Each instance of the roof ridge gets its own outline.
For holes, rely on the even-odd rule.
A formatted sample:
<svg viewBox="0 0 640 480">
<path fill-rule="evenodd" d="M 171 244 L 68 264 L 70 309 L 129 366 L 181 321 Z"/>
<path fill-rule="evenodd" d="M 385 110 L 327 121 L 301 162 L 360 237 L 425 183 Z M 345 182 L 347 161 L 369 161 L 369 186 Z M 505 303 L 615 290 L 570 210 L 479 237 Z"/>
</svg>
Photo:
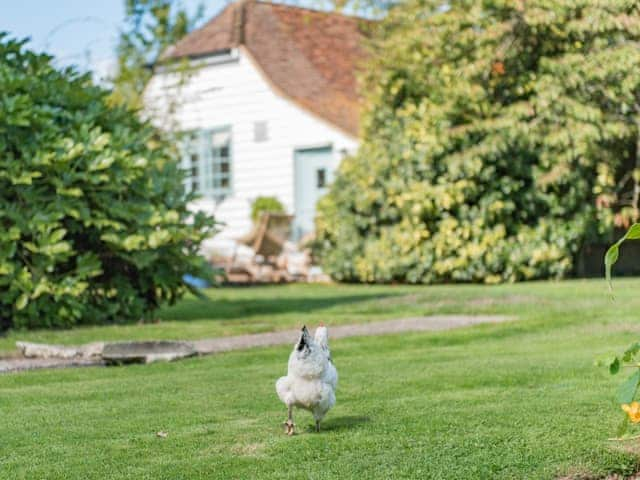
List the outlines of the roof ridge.
<svg viewBox="0 0 640 480">
<path fill-rule="evenodd" d="M 231 38 L 232 44 L 236 46 L 244 44 L 245 36 L 246 5 L 246 4 L 253 0 L 239 0 L 233 4 L 233 14 Z"/>
<path fill-rule="evenodd" d="M 371 19 L 262 0 L 237 0 L 229 4 L 203 26 L 191 32 L 163 53 L 159 61 L 182 58 L 195 59 L 240 48 L 244 49 L 276 92 L 349 134 L 357 136 L 359 98 L 356 82 L 356 71 L 359 61 L 368 55 L 363 46 L 368 30 L 365 26 L 371 23 Z"/>
</svg>

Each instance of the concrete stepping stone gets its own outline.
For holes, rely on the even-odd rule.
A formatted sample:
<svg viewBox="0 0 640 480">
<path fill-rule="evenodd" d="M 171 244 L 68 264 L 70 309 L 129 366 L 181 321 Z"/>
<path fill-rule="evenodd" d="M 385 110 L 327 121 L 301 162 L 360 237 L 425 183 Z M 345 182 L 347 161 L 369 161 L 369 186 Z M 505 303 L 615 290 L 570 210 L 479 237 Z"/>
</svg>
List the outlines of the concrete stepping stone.
<svg viewBox="0 0 640 480">
<path fill-rule="evenodd" d="M 147 341 L 145 342 L 126 342 L 108 343 L 104 346 L 101 357 L 106 364 L 151 363 L 161 361 L 172 361 L 197 355 L 197 351 L 191 343 L 180 341 Z"/>
</svg>

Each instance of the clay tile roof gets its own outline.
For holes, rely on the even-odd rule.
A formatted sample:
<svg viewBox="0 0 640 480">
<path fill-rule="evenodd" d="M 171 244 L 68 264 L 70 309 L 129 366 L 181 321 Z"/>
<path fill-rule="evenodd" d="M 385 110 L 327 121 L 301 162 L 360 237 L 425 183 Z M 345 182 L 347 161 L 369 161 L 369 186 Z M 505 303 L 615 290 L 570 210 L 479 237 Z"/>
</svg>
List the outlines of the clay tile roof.
<svg viewBox="0 0 640 480">
<path fill-rule="evenodd" d="M 358 110 L 359 100 L 357 92 L 356 71 L 365 56 L 364 41 L 372 22 L 360 18 L 253 0 L 241 0 L 227 6 L 221 13 L 199 29 L 188 35 L 164 53 L 161 60 L 204 56 L 229 49 L 241 47 L 247 51 L 275 90 L 301 106 L 354 136 L 358 135 Z"/>
</svg>

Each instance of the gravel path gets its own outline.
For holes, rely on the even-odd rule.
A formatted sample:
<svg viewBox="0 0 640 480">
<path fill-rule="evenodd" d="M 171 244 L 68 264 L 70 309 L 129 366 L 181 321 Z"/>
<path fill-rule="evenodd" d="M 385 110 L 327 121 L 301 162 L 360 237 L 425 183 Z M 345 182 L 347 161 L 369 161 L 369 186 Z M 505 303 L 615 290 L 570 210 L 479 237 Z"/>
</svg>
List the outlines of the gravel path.
<svg viewBox="0 0 640 480">
<path fill-rule="evenodd" d="M 470 315 L 433 315 L 435 316 L 414 317 L 362 324 L 335 326 L 329 326 L 329 332 L 330 340 L 355 336 L 363 336 L 393 334 L 405 332 L 438 331 L 465 327 L 483 323 L 497 323 L 506 321 L 513 318 L 504 316 Z M 204 355 L 242 349 L 289 344 L 293 345 L 299 337 L 300 329 L 275 332 L 226 337 L 196 341 L 192 342 L 199 354 Z"/>
<path fill-rule="evenodd" d="M 102 365 L 102 360 L 86 359 L 59 359 L 53 358 L 49 359 L 31 358 L 12 358 L 10 359 L 0 359 L 0 374 L 4 373 L 27 370 L 42 369 L 64 368 L 84 366 L 93 366 Z"/>
<path fill-rule="evenodd" d="M 433 315 L 435 316 L 414 317 L 363 324 L 335 326 L 329 328 L 330 339 L 336 339 L 357 336 L 362 336 L 395 334 L 405 332 L 440 331 L 466 327 L 486 323 L 497 323 L 513 320 L 513 317 L 494 315 Z M 294 344 L 299 334 L 299 329 L 283 331 L 216 338 L 191 342 L 200 356 L 229 351 L 260 347 Z M 45 368 L 63 368 L 70 367 L 104 365 L 100 359 L 56 359 L 10 358 L 0 360 L 0 373 Z"/>
</svg>

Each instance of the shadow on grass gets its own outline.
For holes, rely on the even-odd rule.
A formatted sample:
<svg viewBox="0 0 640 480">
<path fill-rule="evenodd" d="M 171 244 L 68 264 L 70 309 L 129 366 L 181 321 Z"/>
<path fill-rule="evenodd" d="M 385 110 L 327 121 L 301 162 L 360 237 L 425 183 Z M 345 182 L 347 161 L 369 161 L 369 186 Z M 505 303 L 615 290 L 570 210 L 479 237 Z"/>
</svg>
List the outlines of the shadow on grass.
<svg viewBox="0 0 640 480">
<path fill-rule="evenodd" d="M 224 320 L 229 320 L 260 315 L 273 315 L 295 313 L 308 313 L 313 311 L 331 308 L 335 306 L 382 299 L 396 294 L 382 294 L 378 292 L 365 295 L 286 297 L 278 296 L 276 292 L 272 298 L 262 298 L 214 299 L 210 300 L 192 299 L 184 300 L 175 306 L 161 310 L 157 316 L 159 320 L 182 321 L 189 321 L 201 319 Z"/>
<path fill-rule="evenodd" d="M 372 420 L 367 416 L 341 416 L 343 417 L 331 418 L 321 423 L 321 431 L 336 431 L 357 429 Z M 315 431 L 315 426 L 311 426 L 311 430 Z"/>
</svg>

